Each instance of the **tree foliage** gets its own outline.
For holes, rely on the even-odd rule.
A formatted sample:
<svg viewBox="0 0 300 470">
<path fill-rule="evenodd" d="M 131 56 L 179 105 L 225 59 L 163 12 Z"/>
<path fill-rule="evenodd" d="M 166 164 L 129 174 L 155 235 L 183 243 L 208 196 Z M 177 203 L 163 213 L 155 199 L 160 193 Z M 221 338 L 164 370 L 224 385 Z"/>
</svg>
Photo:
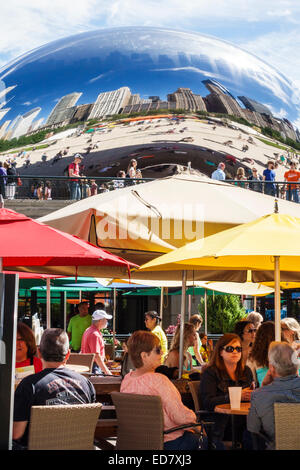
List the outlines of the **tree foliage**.
<svg viewBox="0 0 300 470">
<path fill-rule="evenodd" d="M 219 334 L 233 332 L 235 324 L 244 317 L 246 313 L 244 308 L 241 303 L 240 297 L 236 295 L 227 294 L 229 295 L 215 295 L 207 296 L 207 315 L 208 327 L 207 329 L 209 333 L 214 333 Z M 200 313 L 203 319 L 204 319 L 205 306 L 203 298 L 198 307 Z"/>
</svg>

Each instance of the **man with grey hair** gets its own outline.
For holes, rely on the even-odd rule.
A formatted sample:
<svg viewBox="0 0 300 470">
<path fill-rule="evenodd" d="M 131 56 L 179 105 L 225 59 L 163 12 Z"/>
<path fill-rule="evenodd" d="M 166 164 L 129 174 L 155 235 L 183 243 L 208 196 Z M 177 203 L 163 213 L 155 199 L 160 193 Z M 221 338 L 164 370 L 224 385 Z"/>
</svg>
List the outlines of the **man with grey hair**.
<svg viewBox="0 0 300 470">
<path fill-rule="evenodd" d="M 225 171 L 225 164 L 222 162 L 221 161 L 218 165 L 218 168 L 212 173 L 211 178 L 215 180 L 219 180 L 221 181 L 226 179 L 226 175 L 224 169 Z"/>
<path fill-rule="evenodd" d="M 83 376 L 73 371 L 65 366 L 70 354 L 68 337 L 64 330 L 57 328 L 50 328 L 45 330 L 42 336 L 39 349 L 39 355 L 42 361 L 43 369 L 41 372 L 27 376 L 20 383 L 15 391 L 14 410 L 13 439 L 21 446 L 26 447 L 28 438 L 28 424 L 30 420 L 31 407 L 45 405 L 65 405 L 91 403 L 95 402 L 96 395 L 94 387 L 90 381 Z"/>
<path fill-rule="evenodd" d="M 268 357 L 269 361 L 269 370 L 261 388 L 252 392 L 251 397 L 251 406 L 247 420 L 247 430 L 254 433 L 261 433 L 265 435 L 269 442 L 267 446 L 268 449 L 275 449 L 274 403 L 278 402 L 283 403 L 300 403 L 300 377 L 298 377 L 298 372 L 299 364 L 295 350 L 287 342 L 271 342 L 269 349 Z"/>
</svg>

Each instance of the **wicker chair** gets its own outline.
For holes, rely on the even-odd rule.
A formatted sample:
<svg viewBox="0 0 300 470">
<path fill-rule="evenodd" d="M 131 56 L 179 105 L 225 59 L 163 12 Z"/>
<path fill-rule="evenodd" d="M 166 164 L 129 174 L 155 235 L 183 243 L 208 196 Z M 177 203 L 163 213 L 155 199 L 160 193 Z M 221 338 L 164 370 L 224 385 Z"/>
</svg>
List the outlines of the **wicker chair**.
<svg viewBox="0 0 300 470">
<path fill-rule="evenodd" d="M 29 429 L 28 450 L 94 450 L 94 435 L 96 426 L 101 409 L 102 403 L 94 403 L 92 404 L 66 405 L 42 406 L 32 406 L 31 411 Z"/>
<path fill-rule="evenodd" d="M 79 365 L 83 365 L 89 367 L 89 371 L 91 374 L 94 360 L 95 354 L 89 354 L 91 353 L 86 354 L 82 353 L 70 353 L 69 359 L 68 359 L 67 363 L 70 364 Z"/>
<path fill-rule="evenodd" d="M 275 432 L 275 446 L 276 450 L 300 450 L 300 403 L 274 403 Z"/>
<path fill-rule="evenodd" d="M 192 423 L 169 429 L 164 432 L 164 419 L 161 398 L 157 396 L 141 395 L 116 392 L 112 392 L 111 396 L 116 409 L 118 425 L 116 449 L 119 450 L 163 450 L 164 446 L 164 434 L 168 434 L 176 430 L 194 427 L 201 426 L 201 423 L 196 424 Z"/>
</svg>

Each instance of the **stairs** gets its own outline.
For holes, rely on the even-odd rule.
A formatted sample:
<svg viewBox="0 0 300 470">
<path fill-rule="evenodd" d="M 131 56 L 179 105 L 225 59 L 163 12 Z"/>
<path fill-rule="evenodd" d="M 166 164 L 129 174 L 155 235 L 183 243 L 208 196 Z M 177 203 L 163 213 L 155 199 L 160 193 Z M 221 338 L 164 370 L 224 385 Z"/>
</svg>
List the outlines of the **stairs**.
<svg viewBox="0 0 300 470">
<path fill-rule="evenodd" d="M 10 200 L 4 199 L 4 207 L 25 215 L 34 219 L 44 216 L 48 214 L 64 207 L 77 201 L 65 200 L 47 200 L 43 201 L 32 199 L 18 199 Z"/>
</svg>

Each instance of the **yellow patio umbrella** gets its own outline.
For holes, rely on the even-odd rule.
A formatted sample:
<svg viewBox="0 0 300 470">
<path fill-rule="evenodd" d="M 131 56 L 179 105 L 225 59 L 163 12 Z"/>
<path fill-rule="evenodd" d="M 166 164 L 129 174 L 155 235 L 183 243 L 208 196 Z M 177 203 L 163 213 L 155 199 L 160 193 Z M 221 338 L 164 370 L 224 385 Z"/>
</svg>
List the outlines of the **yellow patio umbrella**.
<svg viewBox="0 0 300 470">
<path fill-rule="evenodd" d="M 300 246 L 299 242 L 300 230 L 300 218 L 293 217 L 275 212 L 275 213 L 261 217 L 255 221 L 238 226 L 197 241 L 188 244 L 141 266 L 140 271 L 171 270 L 204 270 L 213 269 L 222 271 L 231 270 L 245 271 L 252 270 L 252 281 L 259 282 L 273 280 L 275 289 L 275 339 L 280 341 L 280 279 L 281 273 L 290 281 L 300 281 Z"/>
</svg>

